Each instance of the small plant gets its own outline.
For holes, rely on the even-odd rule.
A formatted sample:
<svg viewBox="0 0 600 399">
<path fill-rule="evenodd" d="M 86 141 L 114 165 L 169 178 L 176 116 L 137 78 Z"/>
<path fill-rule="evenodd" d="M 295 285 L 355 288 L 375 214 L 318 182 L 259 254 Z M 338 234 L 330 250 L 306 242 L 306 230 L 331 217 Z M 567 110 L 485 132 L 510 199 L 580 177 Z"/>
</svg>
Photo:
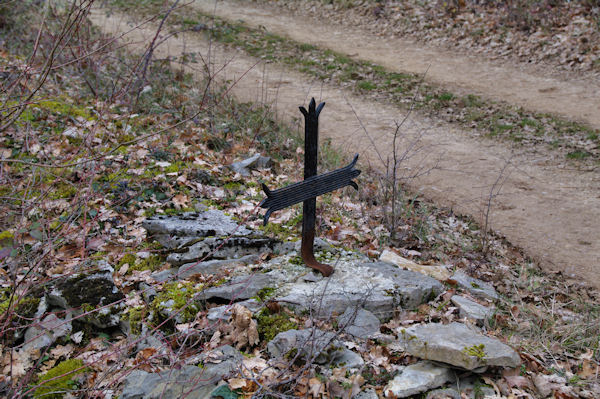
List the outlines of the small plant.
<svg viewBox="0 0 600 399">
<path fill-rule="evenodd" d="M 480 344 L 478 345 L 472 345 L 474 346 L 464 348 L 462 352 L 469 356 L 475 357 L 479 359 L 480 360 L 484 360 L 486 356 L 485 349 L 484 351 L 485 346 L 484 344 Z"/>
<path fill-rule="evenodd" d="M 578 150 L 567 153 L 567 157 L 568 159 L 581 160 L 587 158 L 592 155 L 592 154 L 586 151 Z"/>
<path fill-rule="evenodd" d="M 276 289 L 272 287 L 266 287 L 264 288 L 263 288 L 258 291 L 256 296 L 259 300 L 264 302 L 266 300 L 272 297 L 275 293 Z"/>
<path fill-rule="evenodd" d="M 370 91 L 375 89 L 377 88 L 376 84 L 372 82 L 367 80 L 363 80 L 358 83 L 357 86 L 360 90 Z"/>
</svg>

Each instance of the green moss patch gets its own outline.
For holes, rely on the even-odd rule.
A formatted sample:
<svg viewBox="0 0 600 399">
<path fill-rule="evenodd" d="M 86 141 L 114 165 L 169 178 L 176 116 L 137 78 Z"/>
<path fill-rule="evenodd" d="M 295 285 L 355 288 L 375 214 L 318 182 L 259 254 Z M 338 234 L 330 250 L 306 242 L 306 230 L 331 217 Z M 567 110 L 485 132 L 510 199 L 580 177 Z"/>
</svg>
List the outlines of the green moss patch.
<svg viewBox="0 0 600 399">
<path fill-rule="evenodd" d="M 123 256 L 117 264 L 115 268 L 119 271 L 125 264 L 129 264 L 127 274 L 129 274 L 135 270 L 142 271 L 146 270 L 155 271 L 159 269 L 163 265 L 165 260 L 164 257 L 157 255 L 151 255 L 144 259 L 138 258 L 134 255 L 130 253 Z"/>
<path fill-rule="evenodd" d="M 122 320 L 129 322 L 130 330 L 131 334 L 135 335 L 139 335 L 142 330 L 142 324 L 144 317 L 146 313 L 146 308 L 139 306 L 141 307 L 134 307 L 130 308 L 125 312 L 124 312 L 122 316 Z"/>
<path fill-rule="evenodd" d="M 267 309 L 262 309 L 256 317 L 257 323 L 257 328 L 261 341 L 269 342 L 278 334 L 298 327 L 298 324 L 290 320 L 290 316 L 282 312 L 273 314 Z"/>
<path fill-rule="evenodd" d="M 165 312 L 178 312 L 179 318 L 184 322 L 193 321 L 200 308 L 193 300 L 194 296 L 201 288 L 195 287 L 193 283 L 172 282 L 164 285 L 161 291 L 151 304 L 151 307 L 159 314 L 164 316 Z"/>
<path fill-rule="evenodd" d="M 62 362 L 39 377 L 37 383 L 39 387 L 34 390 L 33 398 L 54 399 L 62 399 L 68 393 L 72 392 L 78 388 L 78 383 L 75 377 L 88 371 L 83 366 L 83 361 L 79 359 L 69 359 Z M 75 398 L 80 395 L 74 394 Z"/>
<path fill-rule="evenodd" d="M 479 345 L 474 345 L 470 347 L 467 347 L 463 349 L 463 353 L 464 353 L 469 356 L 476 357 L 481 360 L 483 360 L 486 356 L 484 343 Z"/>
<path fill-rule="evenodd" d="M 5 289 L 0 289 L 0 319 L 3 319 L 7 314 L 10 306 L 18 315 L 25 317 L 31 317 L 36 311 L 40 301 L 40 299 L 32 296 L 26 296 L 19 298 L 13 296 L 11 304 L 11 290 L 7 288 Z"/>
</svg>

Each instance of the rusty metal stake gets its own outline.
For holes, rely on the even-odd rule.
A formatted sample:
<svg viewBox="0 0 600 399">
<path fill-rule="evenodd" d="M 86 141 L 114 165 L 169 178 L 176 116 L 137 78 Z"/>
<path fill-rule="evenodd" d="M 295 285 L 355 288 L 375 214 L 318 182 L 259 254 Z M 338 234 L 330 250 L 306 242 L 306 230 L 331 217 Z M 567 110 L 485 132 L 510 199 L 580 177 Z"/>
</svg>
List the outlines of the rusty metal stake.
<svg viewBox="0 0 600 399">
<path fill-rule="evenodd" d="M 307 266 L 319 271 L 326 277 L 330 276 L 333 272 L 333 268 L 329 265 L 320 263 L 315 259 L 314 254 L 315 221 L 316 219 L 316 198 L 312 198 L 303 202 L 303 218 L 302 231 L 301 254 L 302 258 Z M 305 119 L 305 146 L 304 179 L 317 175 L 318 145 L 318 121 L 319 115 L 325 104 L 323 101 L 317 108 L 313 97 L 310 102 L 308 112 L 303 106 L 299 107 Z"/>
</svg>

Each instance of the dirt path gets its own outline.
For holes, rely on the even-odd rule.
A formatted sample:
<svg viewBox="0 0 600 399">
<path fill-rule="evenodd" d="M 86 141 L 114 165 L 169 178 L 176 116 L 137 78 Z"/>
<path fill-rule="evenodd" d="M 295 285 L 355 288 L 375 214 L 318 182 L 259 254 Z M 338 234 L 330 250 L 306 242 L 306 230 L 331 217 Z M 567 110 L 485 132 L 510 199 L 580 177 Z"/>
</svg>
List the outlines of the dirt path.
<svg viewBox="0 0 600 399">
<path fill-rule="evenodd" d="M 247 0 L 241 3 L 230 0 L 219 0 L 215 8 L 215 0 L 196 0 L 194 6 L 205 13 L 233 21 L 242 20 L 251 27 L 262 27 L 271 32 L 296 40 L 350 55 L 358 59 L 370 61 L 392 71 L 423 74 L 427 71 L 426 79 L 462 94 L 475 94 L 498 101 L 503 101 L 535 111 L 553 113 L 600 128 L 600 81 L 594 78 L 565 81 L 553 77 L 536 75 L 519 67 L 484 61 L 481 55 L 468 57 L 437 48 L 424 46 L 407 40 L 383 38 L 361 30 L 353 30 L 324 21 L 320 21 L 283 14 L 276 8 L 266 8 L 250 4 Z"/>
<path fill-rule="evenodd" d="M 439 167 L 427 175 L 410 182 L 411 186 L 427 196 L 460 212 L 480 216 L 491 188 L 509 159 L 512 163 L 505 171 L 510 173 L 503 186 L 501 195 L 494 200 L 490 219 L 492 227 L 539 260 L 541 265 L 550 270 L 560 269 L 571 275 L 577 275 L 600 287 L 599 263 L 600 245 L 600 230 L 597 225 L 600 220 L 600 178 L 591 173 L 584 173 L 556 166 L 546 158 L 541 162 L 529 154 L 511 154 L 510 150 L 498 143 L 470 138 L 456 127 L 413 114 L 402 129 L 404 146 L 420 138 L 418 148 L 422 149 L 404 162 L 404 172 L 409 174 L 422 167 L 429 168 L 439 160 Z M 396 122 L 404 117 L 404 113 L 393 107 L 367 101 L 332 86 L 309 80 L 306 76 L 269 64 L 257 64 L 257 60 L 212 44 L 211 59 L 216 71 L 225 66 L 216 77 L 223 79 L 238 80 L 232 91 L 241 101 L 263 101 L 275 104 L 279 117 L 289 122 L 298 121 L 298 105 L 305 104 L 311 96 L 328 101 L 321 117 L 321 133 L 351 153 L 360 152 L 363 165 L 367 162 L 380 167 L 378 152 L 384 156 L 388 156 Z M 177 55 L 184 51 L 196 51 L 208 59 L 209 45 L 199 35 L 189 33 L 170 38 L 158 51 L 158 56 Z M 93 22 L 106 32 L 114 33 L 128 31 L 133 25 L 127 18 L 114 14 L 109 17 L 103 12 L 95 11 L 92 16 Z M 151 26 L 134 29 L 125 37 L 137 46 L 145 46 L 155 33 Z M 189 64 L 191 71 L 203 71 L 202 64 Z M 369 131 L 371 140 L 365 135 L 362 125 Z"/>
</svg>

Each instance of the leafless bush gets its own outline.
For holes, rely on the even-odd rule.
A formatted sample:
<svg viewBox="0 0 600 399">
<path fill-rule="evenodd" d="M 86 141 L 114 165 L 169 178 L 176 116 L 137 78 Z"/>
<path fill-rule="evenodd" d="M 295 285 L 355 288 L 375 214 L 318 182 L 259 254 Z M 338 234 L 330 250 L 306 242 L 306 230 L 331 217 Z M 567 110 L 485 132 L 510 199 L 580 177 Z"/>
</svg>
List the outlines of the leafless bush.
<svg viewBox="0 0 600 399">
<path fill-rule="evenodd" d="M 102 200 L 103 194 L 96 187 L 103 165 L 112 160 L 119 149 L 126 145 L 166 134 L 175 127 L 190 122 L 207 104 L 207 88 L 211 81 L 199 92 L 198 106 L 173 125 L 157 126 L 148 133 L 137 137 L 130 135 L 125 128 L 131 115 L 124 119 L 123 129 L 115 129 L 107 117 L 113 107 L 133 108 L 139 104 L 140 92 L 146 83 L 158 86 L 165 74 L 164 60 L 155 60 L 154 50 L 167 39 L 156 40 L 166 18 L 162 19 L 154 40 L 142 56 L 133 56 L 116 38 L 98 34 L 87 20 L 94 0 L 74 0 L 69 2 L 11 1 L 0 5 L 0 27 L 15 39 L 2 44 L 18 54 L 27 54 L 22 58 L 8 58 L 0 64 L 0 130 L 3 141 L 20 150 L 7 152 L 0 141 L 0 233 L 0 268 L 7 270 L 0 293 L 1 310 L 0 327 L 4 355 L 9 355 L 17 366 L 4 370 L 7 379 L 2 382 L 11 386 L 8 395 L 19 397 L 36 390 L 35 375 L 48 348 L 44 349 L 32 364 L 21 351 L 24 331 L 41 320 L 31 299 L 38 298 L 55 279 L 70 276 L 73 263 L 83 263 L 105 243 L 104 232 L 97 229 L 99 215 L 92 205 Z M 125 183 L 109 181 L 108 185 L 115 198 L 114 207 L 126 209 L 131 197 L 131 190 Z M 120 363 L 136 345 L 135 341 L 115 344 L 113 352 L 100 356 L 95 362 L 103 362 L 110 356 Z M 99 312 L 113 303 L 84 313 L 63 323 L 77 322 L 91 313 Z M 88 98 L 88 107 L 71 104 L 70 96 Z M 112 374 L 108 367 L 102 378 Z M 107 223 L 119 223 L 117 216 Z M 98 379 L 99 387 L 108 382 Z"/>
<path fill-rule="evenodd" d="M 374 139 L 350 103 L 348 103 L 360 124 L 365 135 L 371 143 L 379 161 L 379 165 L 370 165 L 369 175 L 378 177 L 378 184 L 373 189 L 363 190 L 361 202 L 371 203 L 381 210 L 380 216 L 392 243 L 396 244 L 406 238 L 397 230 L 401 222 L 406 222 L 401 215 L 413 212 L 408 209 L 412 207 L 411 201 L 404 188 L 412 181 L 437 169 L 441 155 L 436 159 L 429 159 L 428 152 L 432 149 L 422 141 L 426 130 L 421 129 L 415 134 L 408 135 L 403 128 L 409 119 L 414 107 L 418 90 L 417 86 L 413 100 L 405 116 L 400 122 L 396 121 L 389 145 L 392 150 L 388 153 L 382 152 L 376 144 Z"/>
</svg>

